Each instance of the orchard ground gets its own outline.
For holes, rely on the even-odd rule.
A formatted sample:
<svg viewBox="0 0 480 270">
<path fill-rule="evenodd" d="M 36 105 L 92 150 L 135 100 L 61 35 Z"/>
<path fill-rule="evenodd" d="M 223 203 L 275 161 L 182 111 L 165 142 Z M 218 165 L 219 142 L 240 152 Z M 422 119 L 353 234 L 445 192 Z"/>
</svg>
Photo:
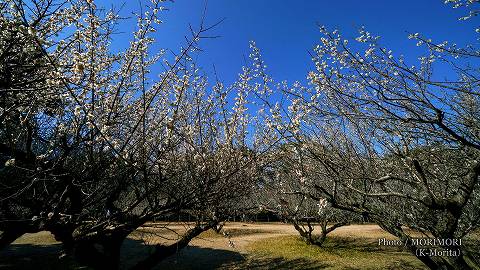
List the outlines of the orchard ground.
<svg viewBox="0 0 480 270">
<path fill-rule="evenodd" d="M 398 246 L 383 246 L 378 244 L 379 239 L 385 238 L 392 240 L 396 239 L 376 225 L 351 225 L 340 228 L 331 233 L 323 247 L 308 245 L 298 238 L 297 233 L 291 225 L 280 223 L 240 223 L 227 223 L 222 230 L 226 235 L 208 231 L 192 241 L 189 246 L 159 265 L 154 269 L 426 269 L 418 259 Z M 61 249 L 60 243 L 55 240 L 49 232 L 41 232 L 34 234 L 26 234 L 0 253 L 0 269 L 88 269 L 77 265 L 67 257 L 59 258 Z M 176 233 L 184 231 L 189 224 L 171 223 L 153 223 L 138 230 L 130 235 L 122 247 L 122 268 L 127 269 L 149 252 L 149 245 L 172 242 L 176 237 Z"/>
</svg>

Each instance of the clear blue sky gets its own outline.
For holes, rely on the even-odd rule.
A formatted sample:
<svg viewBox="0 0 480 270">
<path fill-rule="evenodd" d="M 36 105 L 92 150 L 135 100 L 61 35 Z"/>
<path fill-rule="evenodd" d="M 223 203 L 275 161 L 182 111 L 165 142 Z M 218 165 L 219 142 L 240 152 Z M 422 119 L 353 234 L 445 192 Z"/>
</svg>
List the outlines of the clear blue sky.
<svg viewBox="0 0 480 270">
<path fill-rule="evenodd" d="M 461 44 L 476 42 L 475 20 L 458 21 L 459 17 L 465 15 L 468 11 L 464 9 L 453 9 L 441 0 L 373 0 L 369 1 L 347 0 L 320 1 L 294 0 L 275 1 L 247 0 L 209 0 L 207 7 L 207 23 L 212 23 L 225 18 L 223 23 L 211 31 L 211 35 L 221 35 L 221 38 L 202 41 L 201 46 L 205 51 L 199 59 L 200 64 L 205 67 L 208 73 L 214 63 L 221 78 L 228 83 L 234 80 L 243 64 L 243 57 L 249 54 L 248 44 L 249 40 L 255 40 L 262 52 L 269 70 L 275 80 L 304 80 L 306 72 L 313 67 L 307 50 L 311 50 L 320 38 L 317 23 L 324 25 L 330 29 L 338 28 L 345 38 L 356 38 L 358 27 L 365 26 L 368 31 L 382 37 L 382 43 L 394 51 L 396 55 L 414 55 L 419 52 L 414 41 L 407 39 L 408 33 L 419 32 L 439 41 L 448 40 Z M 173 3 L 165 3 L 169 10 L 163 13 L 164 24 L 157 31 L 158 46 L 178 51 L 179 46 L 184 44 L 184 36 L 188 34 L 188 24 L 198 26 L 205 4 L 205 0 L 177 0 Z M 139 8 L 139 1 L 127 1 L 124 10 L 124 14 Z M 107 5 L 113 1 L 97 0 L 97 6 Z M 134 22 L 121 29 L 127 31 Z M 146 4 L 146 0 L 139 0 Z"/>
</svg>

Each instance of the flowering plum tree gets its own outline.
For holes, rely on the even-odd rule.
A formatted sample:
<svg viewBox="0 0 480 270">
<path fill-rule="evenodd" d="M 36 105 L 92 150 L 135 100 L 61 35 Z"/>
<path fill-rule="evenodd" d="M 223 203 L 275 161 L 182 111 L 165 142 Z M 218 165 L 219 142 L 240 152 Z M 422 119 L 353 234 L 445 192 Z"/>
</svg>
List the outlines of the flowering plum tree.
<svg viewBox="0 0 480 270">
<path fill-rule="evenodd" d="M 214 227 L 229 216 L 233 205 L 254 186 L 256 171 L 271 140 L 259 129 L 261 118 L 249 116 L 247 105 L 254 96 L 249 94 L 253 88 L 255 70 L 246 68 L 237 82 L 227 88 L 219 81 L 211 87 L 208 80 L 193 61 L 192 55 L 199 50 L 199 42 L 211 28 L 202 23 L 171 61 L 164 51 L 150 52 L 150 45 L 155 41 L 152 35 L 161 22 L 162 2 L 154 0 L 136 15 L 137 26 L 130 43 L 123 51 L 116 52 L 111 45 L 121 18 L 117 10 L 107 10 L 97 7 L 94 1 L 17 1 L 11 0 L 0 4 L 1 14 L 1 106 L 0 117 L 1 155 L 0 242 L 4 247 L 24 233 L 48 230 L 63 243 L 65 251 L 83 263 L 101 269 L 119 267 L 120 246 L 128 235 L 149 220 L 166 218 L 173 214 L 186 213 L 195 218 L 192 226 L 172 245 L 158 245 L 150 256 L 137 263 L 135 269 L 147 269 L 188 244 L 190 240 L 204 231 Z M 155 80 L 150 71 L 156 66 L 165 69 Z"/>
<path fill-rule="evenodd" d="M 331 207 L 330 203 L 319 195 L 315 195 L 310 192 L 315 182 L 323 182 L 318 174 L 312 177 L 309 175 L 312 171 L 311 165 L 316 165 L 305 158 L 302 147 L 294 144 L 284 144 L 270 154 L 273 160 L 267 168 L 265 173 L 265 177 L 262 187 L 263 194 L 261 202 L 262 207 L 276 214 L 281 219 L 288 223 L 292 224 L 306 243 L 321 246 L 329 233 L 340 227 L 347 225 L 351 222 L 360 221 L 359 216 L 352 212 L 341 210 Z"/>
<path fill-rule="evenodd" d="M 322 27 L 321 43 L 314 49 L 312 56 L 316 69 L 308 74 L 311 87 L 289 88 L 286 92 L 301 110 L 292 110 L 290 119 L 299 118 L 301 123 L 295 139 L 303 143 L 309 162 L 317 164 L 311 167 L 310 176 L 325 180 L 317 182 L 307 194 L 320 194 L 335 207 L 358 213 L 376 222 L 387 231 L 401 239 L 412 252 L 431 269 L 474 269 L 479 266 L 478 240 L 471 239 L 472 232 L 479 228 L 479 186 L 480 162 L 478 69 L 476 65 L 480 53 L 473 45 L 462 48 L 447 42 L 438 43 L 418 34 L 413 34 L 408 37 L 417 40 L 417 46 L 424 46 L 427 53 L 419 58 L 419 67 L 408 65 L 404 57 L 396 57 L 394 53 L 381 45 L 378 38 L 361 28 L 354 47 L 336 31 L 331 32 Z M 420 232 L 424 237 L 442 239 L 464 239 L 464 244 L 457 248 L 462 251 L 458 256 L 428 255 L 416 252 L 423 247 L 411 239 L 415 237 L 414 232 Z M 446 1 L 473 9 L 478 1 Z M 449 74 L 436 74 L 434 68 L 450 69 Z M 442 251 L 453 247 L 441 245 L 430 248 Z"/>
</svg>

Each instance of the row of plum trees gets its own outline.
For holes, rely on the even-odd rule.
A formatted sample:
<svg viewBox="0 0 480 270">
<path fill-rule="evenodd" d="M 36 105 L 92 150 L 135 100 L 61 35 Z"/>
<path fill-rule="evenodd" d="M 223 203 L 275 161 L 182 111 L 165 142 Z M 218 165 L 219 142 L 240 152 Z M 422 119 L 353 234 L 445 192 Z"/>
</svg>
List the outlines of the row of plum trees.
<svg viewBox="0 0 480 270">
<path fill-rule="evenodd" d="M 187 245 L 192 238 L 209 229 L 215 228 L 233 213 L 241 211 L 239 202 L 252 188 L 262 163 L 262 155 L 273 142 L 264 129 L 251 127 L 262 126 L 262 115 L 254 116 L 247 114 L 247 105 L 252 102 L 255 70 L 245 67 L 237 82 L 227 87 L 219 81 L 209 88 L 208 80 L 193 60 L 200 41 L 211 27 L 201 23 L 198 30 L 193 30 L 186 43 L 174 57 L 149 50 L 154 40 L 152 36 L 158 26 L 163 8 L 161 1 L 154 0 L 136 14 L 137 26 L 128 45 L 111 47 L 121 19 L 118 10 L 98 8 L 93 1 L 59 1 L 49 0 L 21 1 L 0 1 L 0 232 L 0 247 L 4 247 L 27 232 L 50 231 L 63 245 L 65 252 L 84 264 L 100 269 L 114 269 L 119 267 L 120 246 L 129 234 L 150 220 L 168 220 L 173 215 L 189 214 L 194 220 L 174 244 L 156 246 L 155 251 L 135 265 L 133 269 L 147 269 Z M 160 74 L 151 74 L 152 69 L 163 70 Z"/>
<path fill-rule="evenodd" d="M 380 43 L 380 38 L 361 28 L 355 40 L 344 39 L 337 30 L 332 32 L 320 26 L 321 36 L 320 41 L 311 54 L 315 67 L 307 76 L 309 85 L 296 84 L 278 89 L 289 102 L 270 107 L 278 120 L 275 130 L 282 135 L 283 143 L 272 152 L 273 159 L 266 168 L 264 189 L 269 195 L 261 203 L 293 224 L 307 242 L 321 245 L 327 233 L 348 222 L 365 221 L 374 222 L 403 241 L 408 249 L 431 269 L 477 269 L 480 263 L 479 238 L 474 236 L 480 225 L 480 99 L 478 62 L 480 51 L 476 45 L 459 46 L 446 41 L 436 42 L 417 33 L 408 36 L 425 49 L 417 63 L 411 63 L 402 56 L 398 56 Z M 420 234 L 427 239 L 463 239 L 463 244 L 459 248 L 446 245 L 424 246 L 412 240 Z M 468 15 L 460 19 L 465 20 L 477 15 L 478 1 L 454 1 L 445 3 L 468 9 Z M 438 256 L 442 250 L 458 249 L 462 252 L 460 256 Z M 423 255 L 416 252 L 420 248 L 438 249 L 438 254 Z M 315 224 L 321 227 L 320 233 L 312 237 Z"/>
<path fill-rule="evenodd" d="M 98 8 L 92 0 L 34 0 L 30 1 L 8 0 L 0 2 L 0 249 L 27 232 L 49 231 L 62 243 L 65 251 L 82 263 L 100 269 L 119 267 L 121 245 L 128 235 L 151 220 L 165 220 L 180 214 L 190 215 L 194 221 L 175 243 L 157 246 L 149 256 L 137 262 L 133 269 L 150 269 L 204 231 L 216 228 L 232 215 L 260 208 L 271 210 L 294 226 L 307 242 L 321 245 L 330 231 L 352 222 L 374 222 L 403 241 L 414 254 L 420 247 L 411 239 L 420 232 L 425 238 L 464 239 L 460 256 L 418 256 L 430 269 L 474 269 L 479 266 L 478 239 L 472 237 L 480 225 L 480 99 L 477 60 L 480 54 L 474 45 L 461 48 L 446 42 L 438 43 L 418 34 L 411 35 L 426 51 L 415 68 L 380 44 L 379 39 L 362 28 L 353 46 L 336 31 L 331 32 L 321 27 L 321 42 L 312 53 L 315 69 L 308 74 L 309 85 L 276 83 L 267 75 L 259 50 L 251 43 L 250 64 L 243 68 L 237 81 L 226 87 L 219 79 L 212 83 L 193 60 L 201 41 L 212 27 L 201 23 L 173 58 L 163 51 L 155 52 L 150 49 L 164 8 L 161 1 L 153 0 L 136 15 L 137 26 L 125 50 L 111 47 L 121 19 L 118 10 Z M 457 7 L 466 7 L 474 16 L 477 1 L 451 1 Z M 448 80 L 433 72 L 435 67 L 450 71 Z M 320 227 L 320 234 L 314 233 L 315 225 Z"/>
</svg>

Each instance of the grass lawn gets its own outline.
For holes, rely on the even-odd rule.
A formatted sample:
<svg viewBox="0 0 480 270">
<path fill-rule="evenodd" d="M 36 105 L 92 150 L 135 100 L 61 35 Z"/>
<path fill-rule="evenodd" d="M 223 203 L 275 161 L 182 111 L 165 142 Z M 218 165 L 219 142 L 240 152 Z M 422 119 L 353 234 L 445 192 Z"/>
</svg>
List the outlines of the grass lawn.
<svg viewBox="0 0 480 270">
<path fill-rule="evenodd" d="M 397 247 L 390 247 L 378 246 L 378 242 L 367 239 L 357 238 L 357 239 L 341 237 L 329 237 L 322 247 L 307 244 L 296 236 L 281 236 L 257 241 L 248 246 L 250 253 L 258 256 L 258 260 L 269 258 L 276 258 L 272 263 L 278 262 L 280 264 L 267 269 L 287 269 L 284 263 L 289 262 L 288 269 L 427 269 L 420 261 L 408 252 L 404 251 Z"/>
</svg>

